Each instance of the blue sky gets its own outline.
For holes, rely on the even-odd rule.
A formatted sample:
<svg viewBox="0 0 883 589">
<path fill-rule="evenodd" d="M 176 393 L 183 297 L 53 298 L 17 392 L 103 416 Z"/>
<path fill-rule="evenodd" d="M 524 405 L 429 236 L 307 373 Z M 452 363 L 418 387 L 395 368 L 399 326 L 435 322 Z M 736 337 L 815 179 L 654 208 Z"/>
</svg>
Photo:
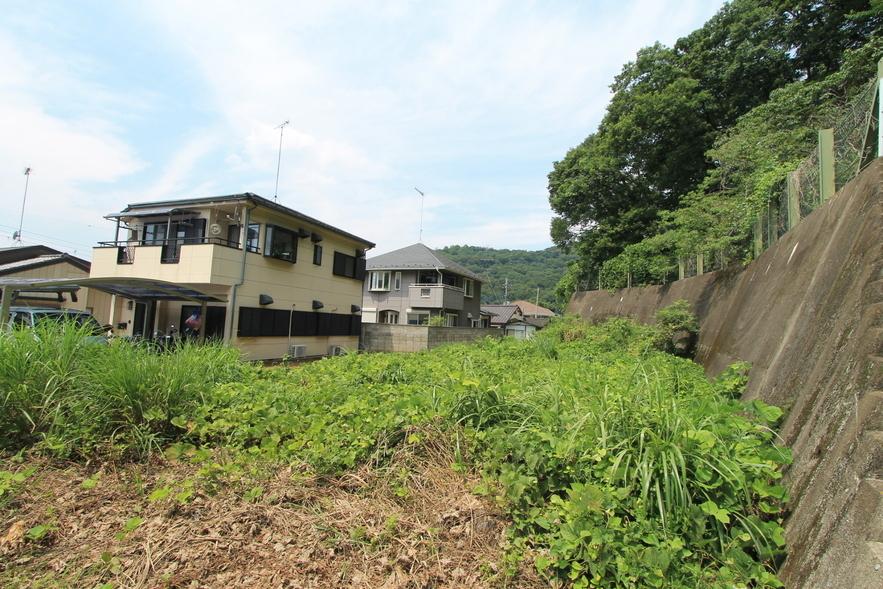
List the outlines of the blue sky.
<svg viewBox="0 0 883 589">
<path fill-rule="evenodd" d="M 26 166 L 33 167 L 22 234 L 26 243 L 45 243 L 87 258 L 96 241 L 113 239 L 113 224 L 102 217 L 132 202 L 249 191 L 273 197 L 280 122 L 286 120 L 279 190 L 279 202 L 375 241 L 377 254 L 417 241 L 420 208 L 415 186 L 426 192 L 423 241 L 433 247 L 455 244 L 534 249 L 550 246 L 546 177 L 553 164 L 597 126 L 608 99 L 611 79 L 639 48 L 658 40 L 669 45 L 707 20 L 723 3 L 705 0 L 542 2 L 181 2 L 145 0 L 141 2 L 5 2 L 0 37 L 0 247 L 9 245 L 19 218 Z"/>
</svg>

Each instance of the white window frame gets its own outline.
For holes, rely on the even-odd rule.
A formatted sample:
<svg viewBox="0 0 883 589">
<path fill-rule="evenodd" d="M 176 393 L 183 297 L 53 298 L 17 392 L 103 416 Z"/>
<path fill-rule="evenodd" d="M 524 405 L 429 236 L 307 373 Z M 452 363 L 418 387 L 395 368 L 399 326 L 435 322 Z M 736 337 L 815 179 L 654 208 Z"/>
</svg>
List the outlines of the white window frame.
<svg viewBox="0 0 883 589">
<path fill-rule="evenodd" d="M 469 298 L 473 298 L 474 294 L 474 279 L 464 278 L 464 297 Z"/>
<path fill-rule="evenodd" d="M 398 324 L 399 320 L 399 312 L 391 310 L 380 311 L 378 318 L 381 319 L 380 323 L 387 324 Z M 395 320 L 389 320 L 393 318 Z"/>
<path fill-rule="evenodd" d="M 459 314 L 455 313 L 445 313 L 445 327 L 456 327 L 459 319 Z"/>
<path fill-rule="evenodd" d="M 393 288 L 396 292 L 401 290 L 402 277 L 402 273 L 400 272 L 395 272 L 393 284 Z"/>
<path fill-rule="evenodd" d="M 370 281 L 370 291 L 390 291 L 390 271 L 372 271 Z"/>
<path fill-rule="evenodd" d="M 421 288 L 420 291 L 420 297 L 423 298 L 431 298 L 431 294 L 432 294 L 431 288 Z"/>
</svg>

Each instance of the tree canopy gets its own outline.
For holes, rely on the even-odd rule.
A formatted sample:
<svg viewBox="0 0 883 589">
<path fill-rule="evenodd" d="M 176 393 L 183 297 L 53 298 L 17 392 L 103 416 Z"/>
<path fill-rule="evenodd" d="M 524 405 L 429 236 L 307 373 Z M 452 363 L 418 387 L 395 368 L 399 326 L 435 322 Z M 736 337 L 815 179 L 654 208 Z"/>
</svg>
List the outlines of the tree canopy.
<svg viewBox="0 0 883 589">
<path fill-rule="evenodd" d="M 500 249 L 462 245 L 453 245 L 439 249 L 444 255 L 486 278 L 481 294 L 481 303 L 486 304 L 505 302 L 504 285 L 508 278 L 508 300 L 523 300 L 535 301 L 538 287 L 540 291 L 540 305 L 560 311 L 566 301 L 556 298 L 555 287 L 563 275 L 568 264 L 573 260 L 573 256 L 566 254 L 556 247 L 536 251 Z"/>
<path fill-rule="evenodd" d="M 751 197 L 811 149 L 813 124 L 826 120 L 832 105 L 855 93 L 871 76 L 881 55 L 880 29 L 883 25 L 883 0 L 733 0 L 701 27 L 669 47 L 658 43 L 640 50 L 632 62 L 625 64 L 611 85 L 613 95 L 598 129 L 554 164 L 549 177 L 549 200 L 555 215 L 550 229 L 553 242 L 577 256 L 558 292 L 565 293 L 633 245 L 633 260 L 657 263 L 652 273 L 668 272 L 652 256 L 687 249 L 700 229 L 705 238 L 733 242 L 745 239 Z"/>
</svg>

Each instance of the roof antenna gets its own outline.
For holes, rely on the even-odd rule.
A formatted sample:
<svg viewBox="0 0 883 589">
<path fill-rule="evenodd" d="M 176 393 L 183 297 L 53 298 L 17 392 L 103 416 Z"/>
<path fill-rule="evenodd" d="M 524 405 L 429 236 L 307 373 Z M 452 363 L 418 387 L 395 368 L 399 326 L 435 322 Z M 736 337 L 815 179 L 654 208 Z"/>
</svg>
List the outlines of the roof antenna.
<svg viewBox="0 0 883 589">
<path fill-rule="evenodd" d="M 283 133 L 285 126 L 289 125 L 290 121 L 286 120 L 277 127 L 280 131 L 280 137 L 278 154 L 277 165 L 277 170 L 275 187 L 274 194 L 274 201 L 278 201 L 278 189 L 279 177 L 281 162 L 281 156 Z"/>
<path fill-rule="evenodd" d="M 32 168 L 26 167 L 24 171 L 26 178 L 22 207 L 19 226 L 18 231 L 14 232 L 12 239 L 17 242 L 20 246 L 22 242 L 21 237 L 22 232 L 23 220 L 27 195 L 30 173 L 31 175 Z"/>
<path fill-rule="evenodd" d="M 419 231 L 418 236 L 418 243 L 422 243 L 423 221 L 423 211 L 425 198 L 425 194 L 418 188 L 414 187 L 415 191 L 420 194 L 421 198 L 420 219 Z"/>
</svg>

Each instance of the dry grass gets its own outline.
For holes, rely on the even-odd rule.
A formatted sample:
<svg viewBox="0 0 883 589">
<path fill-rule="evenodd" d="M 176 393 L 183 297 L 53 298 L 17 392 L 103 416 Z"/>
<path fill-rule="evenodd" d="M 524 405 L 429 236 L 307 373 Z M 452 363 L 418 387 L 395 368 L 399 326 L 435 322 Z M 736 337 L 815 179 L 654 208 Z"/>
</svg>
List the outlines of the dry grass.
<svg viewBox="0 0 883 589">
<path fill-rule="evenodd" d="M 474 475 L 454 473 L 449 443 L 437 434 L 425 436 L 423 443 L 402 447 L 386 467 L 365 467 L 337 479 L 321 480 L 284 467 L 260 482 L 265 492 L 256 503 L 242 499 L 241 491 L 228 486 L 211 496 L 199 491 L 186 505 L 169 501 L 148 502 L 147 495 L 164 480 L 184 480 L 195 475 L 196 467 L 181 462 L 157 461 L 104 472 L 94 489 L 82 489 L 81 482 L 92 473 L 81 466 L 60 467 L 31 460 L 40 469 L 19 494 L 15 504 L 0 513 L 0 585 L 15 587 L 98 586 L 109 581 L 115 587 L 373 587 L 388 588 L 435 587 L 532 587 L 544 585 L 527 565 L 513 576 L 502 569 L 506 522 L 493 504 L 470 493 L 478 480 Z M 27 540 L 21 533 L 35 525 L 48 523 L 56 528 L 40 541 Z M 144 523 L 123 538 L 116 537 L 127 520 L 137 515 Z"/>
</svg>

